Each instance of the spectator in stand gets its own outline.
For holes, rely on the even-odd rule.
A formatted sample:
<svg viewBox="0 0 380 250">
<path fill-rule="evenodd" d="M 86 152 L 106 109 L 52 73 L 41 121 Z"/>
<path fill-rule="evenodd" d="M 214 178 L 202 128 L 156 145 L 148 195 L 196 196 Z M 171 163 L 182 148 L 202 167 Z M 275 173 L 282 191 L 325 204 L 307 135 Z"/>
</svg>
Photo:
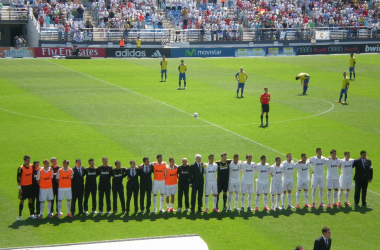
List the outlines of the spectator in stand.
<svg viewBox="0 0 380 250">
<path fill-rule="evenodd" d="M 80 4 L 78 8 L 76 9 L 78 20 L 81 21 L 83 20 L 84 9 L 82 5 Z"/>
<path fill-rule="evenodd" d="M 69 34 L 70 28 L 70 26 L 67 21 L 64 26 L 64 33 L 65 41 L 68 41 Z"/>
<path fill-rule="evenodd" d="M 61 22 L 58 24 L 58 41 L 61 41 L 62 40 L 62 36 L 64 31 L 64 27 Z"/>
</svg>

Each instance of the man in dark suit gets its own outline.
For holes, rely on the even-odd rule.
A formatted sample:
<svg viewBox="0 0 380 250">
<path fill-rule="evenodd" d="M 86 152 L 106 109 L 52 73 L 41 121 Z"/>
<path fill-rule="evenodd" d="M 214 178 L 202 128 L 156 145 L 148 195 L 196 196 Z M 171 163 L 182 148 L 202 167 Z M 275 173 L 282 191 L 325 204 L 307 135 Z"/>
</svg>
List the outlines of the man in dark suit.
<svg viewBox="0 0 380 250">
<path fill-rule="evenodd" d="M 143 158 L 143 163 L 139 167 L 138 175 L 140 176 L 140 208 L 143 214 L 145 211 L 145 207 L 147 213 L 150 213 L 151 200 L 152 188 L 152 172 L 153 174 L 152 168 L 150 164 L 148 156 Z M 147 198 L 146 204 L 146 208 L 144 205 L 145 193 Z"/>
<path fill-rule="evenodd" d="M 356 208 L 359 204 L 360 198 L 360 192 L 362 192 L 362 206 L 369 206 L 366 202 L 366 198 L 368 183 L 371 183 L 373 176 L 373 169 L 372 165 L 371 160 L 367 158 L 366 153 L 367 152 L 363 150 L 359 153 L 361 157 L 353 161 L 353 168 L 355 168 L 354 180 L 355 182 L 355 193 L 354 197 L 355 205 Z"/>
<path fill-rule="evenodd" d="M 76 159 L 76 165 L 73 169 L 72 188 L 72 198 L 71 209 L 71 213 L 74 217 L 75 211 L 76 202 L 78 199 L 78 206 L 79 214 L 83 214 L 83 202 L 84 188 L 84 184 L 85 168 L 81 166 L 81 161 L 80 159 Z"/>
<path fill-rule="evenodd" d="M 185 202 L 186 211 L 188 212 L 190 211 L 189 196 L 189 182 L 190 166 L 186 158 L 182 158 L 182 165 L 178 167 L 178 208 L 177 212 L 181 212 L 182 208 L 182 201 L 183 195 L 185 198 Z"/>
<path fill-rule="evenodd" d="M 204 182 L 204 171 L 203 164 L 201 161 L 201 155 L 197 154 L 195 158 L 196 162 L 190 166 L 190 174 L 189 178 L 190 182 L 190 187 L 192 188 L 191 203 L 191 212 L 195 214 L 195 205 L 198 194 L 198 212 L 202 212 L 202 202 L 203 198 Z"/>
<path fill-rule="evenodd" d="M 138 171 L 140 171 L 140 169 L 136 168 L 136 164 L 135 160 L 131 160 L 130 163 L 131 167 L 130 168 L 126 170 L 127 178 L 128 178 L 127 187 L 127 196 L 126 211 L 128 215 L 130 211 L 130 203 L 133 193 L 135 212 L 137 215 L 138 211 L 138 196 L 139 188 L 138 175 Z"/>
<path fill-rule="evenodd" d="M 330 250 L 331 248 L 332 241 L 330 237 L 331 235 L 331 233 L 330 228 L 326 227 L 325 227 L 323 228 L 322 229 L 322 236 L 315 240 L 314 245 L 314 246 L 313 250 Z"/>
</svg>

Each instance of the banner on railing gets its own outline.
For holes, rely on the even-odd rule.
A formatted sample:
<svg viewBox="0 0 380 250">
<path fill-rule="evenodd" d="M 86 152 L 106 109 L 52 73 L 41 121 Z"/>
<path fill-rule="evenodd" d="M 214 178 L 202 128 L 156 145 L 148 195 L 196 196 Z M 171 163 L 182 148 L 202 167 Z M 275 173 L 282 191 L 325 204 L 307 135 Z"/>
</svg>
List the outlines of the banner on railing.
<svg viewBox="0 0 380 250">
<path fill-rule="evenodd" d="M 265 48 L 238 48 L 237 50 L 236 48 L 235 55 L 237 57 L 255 56 L 264 56 L 266 55 L 266 51 Z"/>
<path fill-rule="evenodd" d="M 272 47 L 268 47 L 266 48 L 267 52 L 267 56 L 287 55 L 296 55 L 296 47 L 290 46 L 274 46 Z"/>
<path fill-rule="evenodd" d="M 316 31 L 316 37 L 315 35 L 316 40 L 330 40 L 330 31 Z"/>
<path fill-rule="evenodd" d="M 235 56 L 237 57 L 256 56 L 267 56 L 288 55 L 296 55 L 296 47 L 290 46 L 274 46 L 272 47 L 265 47 L 245 48 L 237 48 L 235 52 Z"/>
<path fill-rule="evenodd" d="M 164 54 L 169 59 L 172 55 L 172 49 L 164 48 L 138 48 L 140 49 L 132 48 L 107 48 L 105 49 L 106 57 L 111 57 L 132 58 L 161 58 Z"/>
<path fill-rule="evenodd" d="M 34 48 L 34 51 L 35 57 L 43 57 L 62 56 L 70 56 L 72 52 L 70 52 L 72 48 L 55 47 L 42 47 L 40 48 Z M 84 56 L 99 57 L 106 57 L 105 48 L 79 48 L 79 51 L 80 55 Z"/>
<path fill-rule="evenodd" d="M 29 57 L 34 57 L 34 48 L 24 47 L 0 47 L 0 56 L 1 58 L 12 57 L 10 58 L 16 57 L 20 58 Z"/>
<path fill-rule="evenodd" d="M 172 49 L 172 56 L 173 58 L 184 57 L 234 57 L 235 55 L 235 49 L 233 48 L 179 48 L 177 49 Z"/>
<path fill-rule="evenodd" d="M 297 55 L 303 55 L 322 54 L 337 54 L 352 53 L 356 53 L 360 52 L 359 48 L 361 48 L 359 44 L 355 45 L 327 45 L 301 46 L 297 46 Z"/>
</svg>

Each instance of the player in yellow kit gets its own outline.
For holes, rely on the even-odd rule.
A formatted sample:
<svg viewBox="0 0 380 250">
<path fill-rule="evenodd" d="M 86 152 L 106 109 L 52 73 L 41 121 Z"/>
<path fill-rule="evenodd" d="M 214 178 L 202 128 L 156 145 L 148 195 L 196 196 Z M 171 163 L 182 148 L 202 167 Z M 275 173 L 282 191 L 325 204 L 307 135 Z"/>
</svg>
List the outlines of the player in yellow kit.
<svg viewBox="0 0 380 250">
<path fill-rule="evenodd" d="M 161 69 L 161 83 L 163 80 L 163 76 L 165 73 L 165 81 L 167 81 L 167 70 L 168 60 L 167 62 L 166 58 L 164 54 L 162 57 L 163 58 L 161 62 L 160 61 Z"/>
<path fill-rule="evenodd" d="M 244 98 L 243 94 L 244 88 L 245 83 L 248 78 L 247 72 L 243 71 L 243 67 L 241 67 L 239 72 L 235 75 L 235 77 L 238 82 L 237 94 L 236 97 L 238 98 L 239 89 L 241 89 L 241 98 Z"/>
<path fill-rule="evenodd" d="M 178 68 L 179 74 L 179 88 L 177 89 L 181 89 L 181 81 L 183 78 L 184 82 L 184 89 L 186 89 L 186 75 L 187 67 L 185 63 L 184 65 L 184 60 L 181 60 L 181 63 Z"/>
<path fill-rule="evenodd" d="M 349 68 L 350 76 L 349 80 L 352 80 L 352 72 L 354 76 L 354 81 L 356 76 L 355 71 L 356 60 L 355 57 L 354 58 L 353 53 L 351 53 L 350 58 L 350 66 Z"/>
<path fill-rule="evenodd" d="M 310 77 L 307 73 L 301 73 L 296 76 L 296 80 L 301 80 L 301 84 L 303 87 L 303 91 L 302 95 L 305 95 L 308 88 L 309 81 Z"/>
<path fill-rule="evenodd" d="M 339 101 L 336 102 L 341 103 L 346 103 L 347 97 L 347 93 L 349 86 L 349 79 L 346 75 L 346 72 L 343 72 L 343 78 L 342 87 L 340 95 Z M 345 95 L 345 100 L 342 102 L 341 100 L 344 93 Z"/>
</svg>

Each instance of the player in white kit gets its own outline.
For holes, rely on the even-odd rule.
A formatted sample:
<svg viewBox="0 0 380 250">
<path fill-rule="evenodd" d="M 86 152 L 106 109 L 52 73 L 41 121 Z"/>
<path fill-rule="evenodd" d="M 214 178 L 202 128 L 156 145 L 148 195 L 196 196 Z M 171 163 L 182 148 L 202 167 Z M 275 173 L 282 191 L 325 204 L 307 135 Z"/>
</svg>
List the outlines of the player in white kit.
<svg viewBox="0 0 380 250">
<path fill-rule="evenodd" d="M 257 193 L 256 200 L 256 205 L 254 209 L 254 211 L 258 211 L 258 207 L 260 194 L 264 193 L 264 210 L 269 210 L 268 206 L 267 205 L 268 183 L 269 167 L 271 166 L 266 162 L 266 158 L 263 154 L 261 157 L 261 162 L 257 164 L 256 164 L 255 168 L 258 173 L 258 177 L 256 180 L 256 195 Z"/>
<path fill-rule="evenodd" d="M 293 186 L 293 181 L 294 165 L 294 161 L 292 160 L 292 156 L 289 152 L 286 156 L 287 160 L 281 163 L 284 167 L 284 172 L 282 178 L 283 191 L 282 200 L 282 209 L 285 209 L 285 204 L 284 206 L 286 193 L 287 193 L 288 201 L 288 208 L 294 208 L 291 204 L 291 193 Z"/>
<path fill-rule="evenodd" d="M 349 194 L 349 193 L 352 188 L 352 180 L 353 170 L 352 166 L 354 161 L 355 160 L 350 158 L 350 153 L 351 152 L 347 151 L 344 154 L 345 158 L 340 161 L 341 163 L 340 167 L 341 169 L 341 173 L 339 181 L 340 185 L 340 190 L 338 196 L 338 206 L 341 206 L 341 197 L 344 189 L 346 190 L 345 193 L 345 203 L 343 203 L 347 206 L 351 206 L 352 205 L 348 202 Z"/>
<path fill-rule="evenodd" d="M 333 206 L 336 207 L 338 206 L 337 201 L 339 185 L 339 179 L 338 168 L 341 164 L 339 159 L 336 156 L 336 150 L 332 149 L 334 150 L 330 150 L 331 158 L 326 161 L 327 169 L 327 179 L 328 199 L 328 208 L 331 208 L 331 190 L 334 189 L 333 200 Z"/>
<path fill-rule="evenodd" d="M 254 186 L 253 184 L 255 171 L 256 171 L 254 162 L 252 162 L 252 155 L 247 153 L 246 158 L 247 161 L 242 164 L 241 168 L 243 173 L 242 176 L 242 186 L 241 207 L 241 211 L 244 211 L 245 198 L 245 194 L 248 193 L 248 203 L 247 210 L 248 212 L 252 211 L 251 206 L 252 195 L 254 192 Z"/>
<path fill-rule="evenodd" d="M 231 211 L 231 204 L 233 192 L 235 192 L 235 205 L 234 209 L 238 211 L 238 202 L 240 190 L 240 171 L 242 163 L 239 161 L 239 157 L 238 154 L 235 154 L 233 160 L 234 161 L 230 163 L 229 168 L 229 186 L 228 188 L 229 192 L 228 203 L 228 207 L 227 211 Z"/>
<path fill-rule="evenodd" d="M 205 169 L 205 178 L 206 182 L 205 195 L 205 202 L 206 208 L 205 213 L 208 213 L 209 211 L 208 205 L 209 201 L 209 196 L 212 191 L 213 197 L 213 210 L 214 212 L 218 212 L 220 211 L 216 208 L 217 202 L 217 194 L 218 196 L 217 183 L 216 177 L 217 169 L 218 167 L 216 163 L 214 163 L 214 155 L 209 155 L 208 160 L 209 160 L 208 164 L 204 163 L 203 166 Z"/>
<path fill-rule="evenodd" d="M 297 191 L 296 196 L 297 204 L 296 208 L 300 208 L 300 193 L 302 189 L 304 190 L 305 206 L 306 207 L 311 207 L 308 203 L 308 193 L 310 177 L 309 168 L 310 170 L 310 161 L 307 160 L 307 157 L 305 153 L 301 153 L 301 160 L 295 164 L 295 169 L 297 169 Z"/>
<path fill-rule="evenodd" d="M 275 164 L 272 165 L 269 169 L 269 174 L 272 176 L 270 189 L 271 195 L 271 201 L 272 205 L 271 209 L 274 210 L 275 208 L 281 210 L 280 205 L 279 207 L 282 192 L 283 192 L 282 186 L 283 166 L 281 162 L 281 158 L 276 156 L 275 160 Z M 274 205 L 274 198 L 277 194 L 276 205 Z"/>
<path fill-rule="evenodd" d="M 325 207 L 324 203 L 323 202 L 323 193 L 325 184 L 324 177 L 324 168 L 327 158 L 323 157 L 321 148 L 317 148 L 316 151 L 316 156 L 311 157 L 309 160 L 313 168 L 311 184 L 312 186 L 312 208 L 316 208 L 316 192 L 319 186 L 320 205 L 321 207 Z"/>
</svg>

